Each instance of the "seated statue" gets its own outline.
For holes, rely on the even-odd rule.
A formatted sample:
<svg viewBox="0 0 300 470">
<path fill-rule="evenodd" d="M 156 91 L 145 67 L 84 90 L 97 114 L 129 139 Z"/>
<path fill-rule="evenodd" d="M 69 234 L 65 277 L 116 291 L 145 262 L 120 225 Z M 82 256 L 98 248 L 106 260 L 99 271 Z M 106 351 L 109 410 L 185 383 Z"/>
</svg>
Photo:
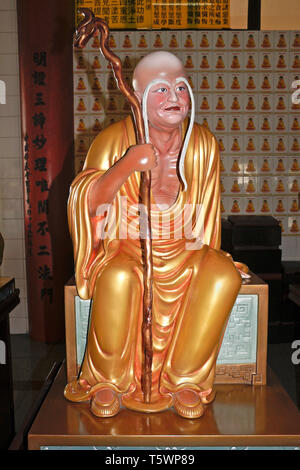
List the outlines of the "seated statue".
<svg viewBox="0 0 300 470">
<path fill-rule="evenodd" d="M 88 152 L 83 169 L 72 183 L 68 205 L 69 226 L 73 242 L 77 291 L 81 299 L 92 299 L 92 303 L 86 349 L 78 379 L 67 384 L 64 393 L 68 400 L 76 402 L 90 401 L 91 412 L 98 417 L 111 417 L 118 413 L 121 405 L 142 412 L 157 412 L 173 407 L 181 417 L 198 419 L 215 396 L 214 383 L 217 357 L 228 319 L 241 285 L 241 274 L 229 255 L 220 250 L 221 217 L 220 212 L 219 150 L 217 141 L 208 129 L 194 122 L 194 103 L 183 65 L 177 57 L 167 52 L 158 51 L 143 57 L 135 68 L 133 82 L 135 94 L 146 109 L 146 124 L 149 136 L 148 143 L 137 145 L 133 121 L 130 116 L 109 126 L 96 137 Z M 143 355 L 141 339 L 143 285 L 143 259 L 139 234 L 139 189 L 141 171 L 151 170 L 151 207 L 153 278 L 152 332 L 153 350 L 151 403 L 144 402 L 141 386 Z M 147 88 L 147 102 L 142 98 Z M 191 107 L 191 118 L 187 117 Z"/>
</svg>

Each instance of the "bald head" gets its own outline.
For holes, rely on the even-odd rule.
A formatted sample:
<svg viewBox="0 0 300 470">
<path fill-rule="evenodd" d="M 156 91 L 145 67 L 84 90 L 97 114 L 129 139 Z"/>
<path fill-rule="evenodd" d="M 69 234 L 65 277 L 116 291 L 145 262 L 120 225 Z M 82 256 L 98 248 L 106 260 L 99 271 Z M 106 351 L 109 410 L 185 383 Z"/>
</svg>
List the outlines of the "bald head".
<svg viewBox="0 0 300 470">
<path fill-rule="evenodd" d="M 136 93 L 139 97 L 141 97 L 146 87 L 152 80 L 160 78 L 166 80 L 178 77 L 186 77 L 184 67 L 182 63 L 174 54 L 164 51 L 156 51 L 142 58 L 135 68 L 133 76 L 133 86 Z"/>
</svg>

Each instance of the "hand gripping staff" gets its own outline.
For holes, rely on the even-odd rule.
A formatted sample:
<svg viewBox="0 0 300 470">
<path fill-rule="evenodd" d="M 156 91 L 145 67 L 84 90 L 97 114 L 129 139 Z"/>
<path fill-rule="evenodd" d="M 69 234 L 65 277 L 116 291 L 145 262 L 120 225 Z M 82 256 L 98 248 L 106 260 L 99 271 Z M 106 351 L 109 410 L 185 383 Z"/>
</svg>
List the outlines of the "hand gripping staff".
<svg viewBox="0 0 300 470">
<path fill-rule="evenodd" d="M 151 173 L 148 169 L 148 171 L 141 172 L 140 195 L 140 221 L 141 219 L 140 227 L 145 227 L 140 239 L 142 251 L 144 268 L 143 322 L 142 323 L 142 345 L 144 356 L 142 376 L 142 389 L 145 403 L 150 403 L 151 399 L 152 369 L 152 359 L 153 355 L 152 340 L 152 282 L 153 272 L 150 206 Z M 109 28 L 105 21 L 95 16 L 91 10 L 86 8 L 79 8 L 79 13 L 83 14 L 84 18 L 79 24 L 75 34 L 74 45 L 76 47 L 84 48 L 91 37 L 97 35 L 100 31 L 100 50 L 106 59 L 110 62 L 118 87 L 131 106 L 132 111 L 135 123 L 137 143 L 142 144 L 146 143 L 143 117 L 140 104 L 133 92 L 123 78 L 121 60 L 108 48 Z"/>
</svg>

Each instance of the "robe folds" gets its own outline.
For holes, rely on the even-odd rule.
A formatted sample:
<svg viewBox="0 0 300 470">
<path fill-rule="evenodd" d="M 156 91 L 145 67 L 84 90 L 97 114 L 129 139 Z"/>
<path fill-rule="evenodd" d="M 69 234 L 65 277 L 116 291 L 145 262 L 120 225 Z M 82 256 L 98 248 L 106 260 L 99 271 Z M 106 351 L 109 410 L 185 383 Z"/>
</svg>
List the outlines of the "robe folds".
<svg viewBox="0 0 300 470">
<path fill-rule="evenodd" d="M 175 202 L 165 210 L 156 205 L 152 194 L 151 209 L 153 273 L 153 337 L 152 396 L 156 397 L 173 393 L 186 387 L 199 391 L 212 388 L 215 374 L 215 364 L 228 317 L 233 306 L 241 284 L 241 278 L 231 258 L 220 250 L 221 217 L 220 212 L 219 151 L 216 139 L 207 128 L 194 123 L 184 163 L 184 169 L 187 186 L 186 192 L 180 188 Z M 142 352 L 141 326 L 142 322 L 143 273 L 138 206 L 139 198 L 140 172 L 133 172 L 120 189 L 109 207 L 101 205 L 101 194 L 99 194 L 99 211 L 94 219 L 89 217 L 87 198 L 92 184 L 121 158 L 129 147 L 136 144 L 134 128 L 131 118 L 127 118 L 108 127 L 97 136 L 89 149 L 83 170 L 72 183 L 68 205 L 68 219 L 74 250 L 76 284 L 79 296 L 83 299 L 93 299 L 87 345 L 80 376 L 95 390 L 109 387 L 125 396 L 139 395 L 141 388 Z M 182 124 L 182 139 L 186 131 L 188 119 Z"/>
</svg>

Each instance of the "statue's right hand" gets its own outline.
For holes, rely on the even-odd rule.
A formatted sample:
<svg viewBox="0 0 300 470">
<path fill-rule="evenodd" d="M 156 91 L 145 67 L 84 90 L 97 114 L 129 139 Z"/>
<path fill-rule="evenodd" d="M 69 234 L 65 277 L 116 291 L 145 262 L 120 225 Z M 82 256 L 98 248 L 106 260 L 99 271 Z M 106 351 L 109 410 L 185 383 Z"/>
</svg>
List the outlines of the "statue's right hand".
<svg viewBox="0 0 300 470">
<path fill-rule="evenodd" d="M 158 152 L 152 144 L 141 144 L 135 145 L 130 147 L 126 153 L 125 158 L 126 156 L 126 161 L 130 164 L 133 171 L 144 171 L 151 170 L 158 165 Z"/>
</svg>

